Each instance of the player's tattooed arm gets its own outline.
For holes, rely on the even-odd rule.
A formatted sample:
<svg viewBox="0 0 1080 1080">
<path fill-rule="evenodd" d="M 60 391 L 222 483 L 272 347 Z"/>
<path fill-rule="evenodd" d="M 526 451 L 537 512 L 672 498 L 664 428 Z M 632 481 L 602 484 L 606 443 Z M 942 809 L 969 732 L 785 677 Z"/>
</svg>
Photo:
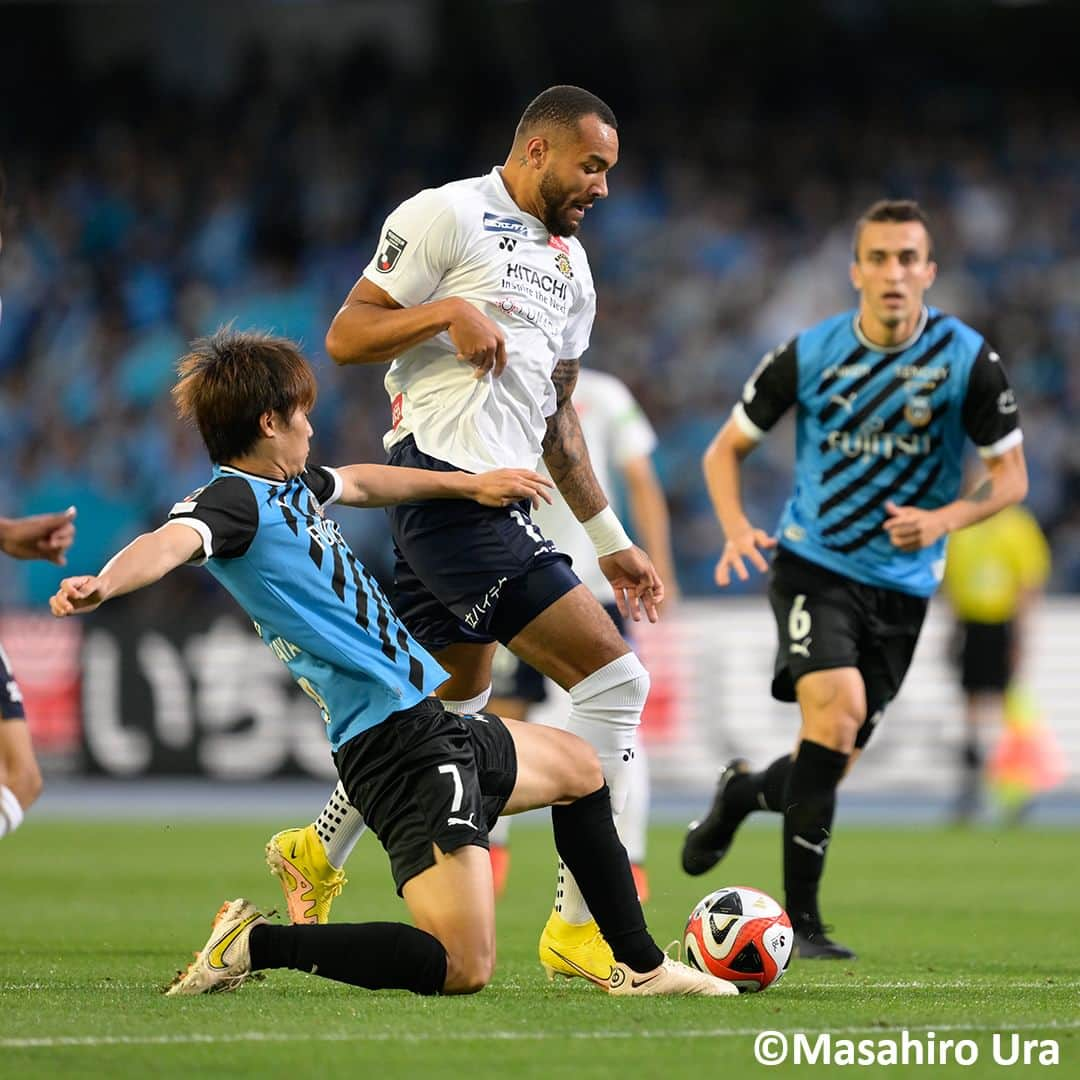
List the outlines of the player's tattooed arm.
<svg viewBox="0 0 1080 1080">
<path fill-rule="evenodd" d="M 556 391 L 556 410 L 548 420 L 543 446 L 544 461 L 559 491 L 579 521 L 587 521 L 605 508 L 608 501 L 595 476 L 578 417 L 572 402 L 572 395 L 578 376 L 579 360 L 559 360 L 551 377 Z"/>
</svg>

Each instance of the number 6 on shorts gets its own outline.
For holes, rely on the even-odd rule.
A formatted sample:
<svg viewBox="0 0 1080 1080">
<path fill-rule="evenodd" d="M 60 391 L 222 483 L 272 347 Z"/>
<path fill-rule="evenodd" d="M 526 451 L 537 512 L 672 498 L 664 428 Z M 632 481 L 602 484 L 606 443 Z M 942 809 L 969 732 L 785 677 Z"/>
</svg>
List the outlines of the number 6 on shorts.
<svg viewBox="0 0 1080 1080">
<path fill-rule="evenodd" d="M 812 627 L 811 613 L 805 609 L 806 594 L 799 594 L 795 598 L 789 613 L 788 624 L 789 637 L 796 642 L 800 641 L 809 635 Z"/>
</svg>

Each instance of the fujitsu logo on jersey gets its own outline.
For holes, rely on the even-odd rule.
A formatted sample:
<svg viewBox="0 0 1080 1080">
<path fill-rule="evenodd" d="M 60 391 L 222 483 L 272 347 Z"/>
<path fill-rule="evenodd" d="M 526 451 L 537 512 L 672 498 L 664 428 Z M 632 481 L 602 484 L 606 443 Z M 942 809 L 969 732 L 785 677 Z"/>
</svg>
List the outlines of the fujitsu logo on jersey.
<svg viewBox="0 0 1080 1080">
<path fill-rule="evenodd" d="M 932 452 L 932 437 L 928 434 L 886 432 L 864 428 L 856 432 L 832 430 L 826 440 L 830 449 L 837 450 L 846 457 L 867 460 L 878 457 L 889 459 L 900 455 L 912 457 L 926 456 Z"/>
</svg>

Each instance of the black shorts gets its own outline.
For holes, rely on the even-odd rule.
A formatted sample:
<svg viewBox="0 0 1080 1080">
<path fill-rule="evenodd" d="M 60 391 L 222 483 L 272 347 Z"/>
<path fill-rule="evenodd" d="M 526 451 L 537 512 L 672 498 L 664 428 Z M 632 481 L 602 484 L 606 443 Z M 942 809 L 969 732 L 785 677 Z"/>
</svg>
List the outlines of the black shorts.
<svg viewBox="0 0 1080 1080">
<path fill-rule="evenodd" d="M 0 721 L 9 720 L 25 720 L 25 714 L 22 695 L 11 668 L 10 662 L 5 650 L 0 645 Z"/>
<path fill-rule="evenodd" d="M 531 704 L 540 704 L 548 698 L 543 674 L 507 650 L 500 650 L 495 657 L 492 669 L 492 698 L 516 699 Z M 616 605 L 612 603 L 603 606 L 621 635 L 626 638 L 626 624 Z"/>
<path fill-rule="evenodd" d="M 508 801 L 517 779 L 517 761 L 513 738 L 500 718 L 492 714 L 459 715 L 447 712 L 436 698 L 428 698 L 412 708 L 395 713 L 381 723 L 347 742 L 333 756 L 346 794 L 387 851 L 399 895 L 407 881 L 435 864 L 433 844 L 446 854 L 471 844 L 488 849 L 488 832 Z"/>
<path fill-rule="evenodd" d="M 961 623 L 960 667 L 962 688 L 968 692 L 1004 693 L 1011 681 L 1014 629 L 1012 621 L 995 624 L 968 622 Z"/>
<path fill-rule="evenodd" d="M 831 571 L 780 548 L 774 559 L 770 575 L 769 596 L 778 631 L 778 648 L 771 694 L 780 701 L 796 701 L 795 685 L 801 677 L 812 672 L 843 667 L 856 667 L 866 686 L 867 715 L 856 737 L 856 747 L 864 748 L 884 710 L 897 693 L 911 663 L 928 605 L 927 599 L 902 592 L 863 584 Z"/>
<path fill-rule="evenodd" d="M 457 642 L 485 643 L 510 641 L 529 622 L 580 582 L 570 567 L 570 560 L 545 538 L 531 519 L 528 500 L 503 508 L 486 507 L 472 501 L 446 499 L 405 503 L 387 508 L 395 545 L 393 607 L 412 635 L 433 653 Z M 420 452 L 411 436 L 392 448 L 388 464 L 440 471 L 458 471 L 454 466 Z"/>
</svg>

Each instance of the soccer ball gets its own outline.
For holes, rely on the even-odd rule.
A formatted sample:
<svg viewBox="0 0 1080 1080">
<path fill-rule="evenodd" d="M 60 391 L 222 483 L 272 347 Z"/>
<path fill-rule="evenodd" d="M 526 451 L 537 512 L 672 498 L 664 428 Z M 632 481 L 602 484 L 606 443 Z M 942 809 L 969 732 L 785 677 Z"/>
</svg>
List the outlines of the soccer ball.
<svg viewBox="0 0 1080 1080">
<path fill-rule="evenodd" d="M 735 983 L 741 992 L 764 990 L 782 977 L 790 962 L 793 944 L 793 933 L 789 917 L 779 904 L 769 896 L 750 887 L 722 887 L 703 898 L 692 911 L 686 926 L 684 941 L 687 964 Z"/>
</svg>

